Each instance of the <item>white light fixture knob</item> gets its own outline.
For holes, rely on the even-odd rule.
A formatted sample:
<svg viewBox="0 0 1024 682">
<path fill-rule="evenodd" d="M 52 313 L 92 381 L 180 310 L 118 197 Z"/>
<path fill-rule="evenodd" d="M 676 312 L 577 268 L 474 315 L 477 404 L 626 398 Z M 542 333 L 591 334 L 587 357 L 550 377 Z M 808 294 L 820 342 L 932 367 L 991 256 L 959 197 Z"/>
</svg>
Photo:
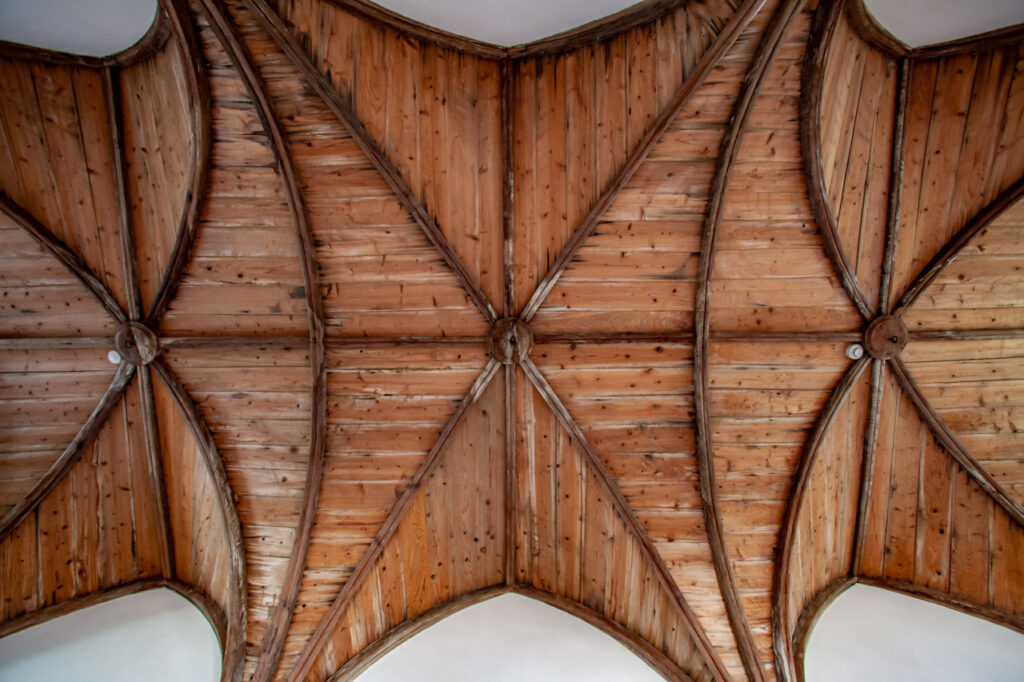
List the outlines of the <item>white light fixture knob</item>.
<svg viewBox="0 0 1024 682">
<path fill-rule="evenodd" d="M 852 360 L 857 360 L 864 356 L 864 349 L 862 345 L 858 344 L 852 344 L 847 347 L 845 353 L 847 357 Z"/>
<path fill-rule="evenodd" d="M 119 365 L 122 361 L 122 357 L 117 350 L 110 350 L 107 355 L 107 358 L 111 364 Z"/>
</svg>

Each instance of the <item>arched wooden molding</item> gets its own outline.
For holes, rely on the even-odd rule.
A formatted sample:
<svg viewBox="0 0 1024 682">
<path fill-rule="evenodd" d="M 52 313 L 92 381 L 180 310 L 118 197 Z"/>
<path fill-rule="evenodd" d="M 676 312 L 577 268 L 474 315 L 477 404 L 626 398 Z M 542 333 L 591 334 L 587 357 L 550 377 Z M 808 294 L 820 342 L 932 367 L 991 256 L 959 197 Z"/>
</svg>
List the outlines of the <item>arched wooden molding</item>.
<svg viewBox="0 0 1024 682">
<path fill-rule="evenodd" d="M 420 615 L 392 628 L 382 637 L 375 640 L 328 678 L 329 682 L 344 682 L 355 679 L 384 656 L 417 634 L 461 610 L 506 594 L 519 594 L 549 605 L 579 619 L 611 636 L 668 680 L 690 682 L 691 678 L 680 670 L 677 665 L 662 652 L 615 621 L 577 602 L 534 588 L 518 585 L 499 585 L 464 594 L 439 605 Z"/>
<path fill-rule="evenodd" d="M 858 35 L 876 49 L 893 56 L 916 59 L 923 59 L 955 55 L 1019 43 L 1024 37 L 1024 25 L 1013 25 L 981 34 L 926 46 L 910 47 L 894 36 L 883 26 L 877 20 L 866 7 L 864 0 L 848 0 L 844 2 L 847 19 Z"/>
<path fill-rule="evenodd" d="M 104 69 L 114 67 L 126 67 L 141 61 L 162 48 L 170 36 L 171 32 L 166 14 L 158 10 L 155 14 L 154 19 L 148 30 L 136 43 L 121 51 L 102 57 L 73 54 L 6 41 L 0 41 L 0 56 L 23 60 L 57 65 L 80 66 L 95 69 Z"/>
<path fill-rule="evenodd" d="M 144 323 L 151 328 L 157 327 L 175 293 L 188 261 L 198 225 L 200 209 L 206 188 L 210 162 L 212 115 L 210 109 L 210 95 L 205 68 L 188 8 L 184 0 L 159 0 L 168 15 L 172 34 L 183 59 L 188 96 L 187 109 L 192 115 L 191 124 L 193 133 L 189 182 L 175 242 L 170 258 L 156 294 L 144 316 Z"/>
</svg>

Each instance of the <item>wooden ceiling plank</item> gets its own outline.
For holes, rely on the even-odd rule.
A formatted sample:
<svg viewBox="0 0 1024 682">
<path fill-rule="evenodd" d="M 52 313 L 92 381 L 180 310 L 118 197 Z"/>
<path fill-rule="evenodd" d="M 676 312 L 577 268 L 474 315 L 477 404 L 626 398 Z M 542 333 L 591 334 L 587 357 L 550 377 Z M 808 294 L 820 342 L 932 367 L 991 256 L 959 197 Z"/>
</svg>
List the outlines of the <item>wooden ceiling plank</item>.
<svg viewBox="0 0 1024 682">
<path fill-rule="evenodd" d="M 325 333 L 323 303 L 313 240 L 297 170 L 280 122 L 275 112 L 272 98 L 244 39 L 224 8 L 217 3 L 204 0 L 203 7 L 211 27 L 240 74 L 261 121 L 264 130 L 271 142 L 295 231 L 301 258 L 309 324 L 312 383 L 311 392 L 311 435 L 302 506 L 287 570 L 278 599 L 269 620 L 261 652 L 252 679 L 258 682 L 266 682 L 271 679 L 278 665 L 296 603 L 312 535 L 324 472 L 327 406 L 327 389 L 324 338 Z"/>
<path fill-rule="evenodd" d="M 676 92 L 671 101 L 640 141 L 596 203 L 566 243 L 518 316 L 528 323 L 534 317 L 561 276 L 608 209 L 632 178 L 693 94 L 705 80 L 753 17 L 764 4 L 765 0 L 746 0 L 742 6 L 735 12 L 710 48 L 705 52 L 697 66 Z"/>
<path fill-rule="evenodd" d="M 161 6 L 168 15 L 172 34 L 182 51 L 189 99 L 187 106 L 192 115 L 193 136 L 191 174 L 186 193 L 184 206 L 170 260 L 144 319 L 144 323 L 151 328 L 157 327 L 174 296 L 189 260 L 199 221 L 199 211 L 205 195 L 211 160 L 212 138 L 211 134 L 212 122 L 209 87 L 203 58 L 191 22 L 190 15 L 184 0 L 161 0 Z"/>
<path fill-rule="evenodd" d="M 490 359 L 445 425 L 438 438 L 395 504 L 369 546 L 364 552 L 352 573 L 335 598 L 289 673 L 288 679 L 295 682 L 305 678 L 331 636 L 335 626 L 357 594 L 358 589 L 366 578 L 373 573 L 374 564 L 399 526 L 405 513 L 439 461 L 441 452 L 455 429 L 473 404 L 486 388 L 501 366 L 496 360 Z"/>
<path fill-rule="evenodd" d="M 710 390 L 708 358 L 711 306 L 710 301 L 717 233 L 721 221 L 724 198 L 739 151 L 742 136 L 762 82 L 774 61 L 779 49 L 803 7 L 803 0 L 786 0 L 780 4 L 762 38 L 734 107 L 726 134 L 721 144 L 703 233 L 696 294 L 695 319 L 694 378 L 698 468 L 706 527 L 719 584 L 743 664 L 751 681 L 760 682 L 766 677 L 737 586 L 732 564 L 729 557 L 718 499 L 718 488 L 714 469 L 710 407 Z"/>
<path fill-rule="evenodd" d="M 821 99 L 824 69 L 829 47 L 841 14 L 842 2 L 835 2 L 828 6 L 820 7 L 815 13 L 804 63 L 800 108 L 800 143 L 804 162 L 805 174 L 812 211 L 823 238 L 825 249 L 848 295 L 864 319 L 869 320 L 876 316 L 840 243 L 837 223 L 829 202 L 822 162 L 821 135 Z"/>
<path fill-rule="evenodd" d="M 83 261 L 50 231 L 4 192 L 0 190 L 0 210 L 30 235 L 68 269 L 92 294 L 111 318 L 119 324 L 126 322 L 127 318 L 112 294 Z"/>
<path fill-rule="evenodd" d="M 537 366 L 527 357 L 520 364 L 525 374 L 552 411 L 562 426 L 584 454 L 588 466 L 612 500 L 616 510 L 636 540 L 645 559 L 654 570 L 663 590 L 668 595 L 680 618 L 686 625 L 690 639 L 700 651 L 705 662 L 718 680 L 731 679 L 716 652 L 672 577 L 664 561 L 653 546 L 652 541 L 622 492 L 580 428 Z"/>
<path fill-rule="evenodd" d="M 772 620 L 773 643 L 776 659 L 776 673 L 784 680 L 798 681 L 794 665 L 793 640 L 788 631 L 789 615 L 790 565 L 794 537 L 813 465 L 829 428 L 871 359 L 864 357 L 851 364 L 830 397 L 804 446 L 804 452 L 794 478 L 782 528 L 779 535 L 779 547 L 774 568 Z"/>
<path fill-rule="evenodd" d="M 115 341 L 113 337 L 35 337 L 31 338 L 0 338 L 0 350 L 46 350 L 80 348 L 114 348 Z"/>
<path fill-rule="evenodd" d="M 150 365 L 173 399 L 191 431 L 211 479 L 227 533 L 230 559 L 229 610 L 227 617 L 228 622 L 223 648 L 222 680 L 237 682 L 241 680 L 245 656 L 247 611 L 246 606 L 246 595 L 247 591 L 245 549 L 240 522 L 231 487 L 211 433 L 194 402 L 169 366 L 161 359 L 157 358 Z"/>
<path fill-rule="evenodd" d="M 1024 196 L 1024 178 L 1021 178 L 1003 192 L 999 196 L 967 222 L 936 254 L 909 286 L 894 307 L 893 315 L 899 317 L 905 315 L 908 311 L 932 283 L 983 230 L 1013 204 Z"/>
<path fill-rule="evenodd" d="M 890 172 L 887 213 L 886 238 L 881 273 L 881 283 L 879 291 L 879 310 L 881 314 L 889 314 L 892 283 L 902 198 L 904 163 L 906 152 L 906 133 L 907 105 L 909 94 L 909 81 L 910 63 L 906 58 L 898 61 L 899 76 L 893 138 L 893 145 Z"/>
<path fill-rule="evenodd" d="M 374 167 L 387 183 L 402 205 L 440 254 L 487 322 L 491 325 L 497 318 L 497 314 L 478 283 L 474 280 L 433 218 L 413 193 L 399 172 L 368 133 L 349 106 L 326 78 L 317 68 L 276 13 L 265 0 L 246 0 L 247 6 L 259 19 L 265 30 L 294 65 L 305 77 L 337 119 L 346 129 Z"/>
<path fill-rule="evenodd" d="M 42 478 L 35 485 L 25 498 L 11 508 L 0 523 L 0 540 L 8 537 L 17 525 L 40 504 L 45 497 L 60 483 L 78 460 L 83 448 L 93 441 L 124 394 L 131 379 L 135 372 L 135 367 L 127 363 L 122 363 L 101 399 L 82 427 Z"/>
<path fill-rule="evenodd" d="M 926 399 L 901 359 L 897 357 L 890 361 L 890 367 L 904 392 L 917 409 L 922 419 L 940 444 L 999 506 L 1003 508 L 1018 525 L 1024 527 L 1024 506 L 1005 490 L 963 445 Z"/>
<path fill-rule="evenodd" d="M 505 559 L 504 576 L 506 586 L 515 585 L 515 524 L 518 512 L 517 508 L 516 481 L 516 427 L 517 373 L 515 364 L 505 364 L 505 472 Z"/>
<path fill-rule="evenodd" d="M 511 59 L 502 59 L 500 70 L 501 87 L 502 173 L 502 198 L 503 256 L 502 261 L 503 271 L 502 275 L 504 288 L 504 315 L 508 317 L 514 314 L 515 301 L 514 272 L 514 247 L 513 234 L 514 218 L 513 214 L 514 196 L 514 126 L 513 110 L 514 84 Z"/>
<path fill-rule="evenodd" d="M 879 428 L 882 394 L 884 386 L 884 360 L 872 360 L 872 369 L 867 420 L 865 433 L 861 480 L 858 503 L 854 547 L 851 556 L 850 574 L 852 575 L 861 563 L 865 535 L 867 531 L 867 516 L 871 498 L 875 456 L 878 448 Z"/>
</svg>

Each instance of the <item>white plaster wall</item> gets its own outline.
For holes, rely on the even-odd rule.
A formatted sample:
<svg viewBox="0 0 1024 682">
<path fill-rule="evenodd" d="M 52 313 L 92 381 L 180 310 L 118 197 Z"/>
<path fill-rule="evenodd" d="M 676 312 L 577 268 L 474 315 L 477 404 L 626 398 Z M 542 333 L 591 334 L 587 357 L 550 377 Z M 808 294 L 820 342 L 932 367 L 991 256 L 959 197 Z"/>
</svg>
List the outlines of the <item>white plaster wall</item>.
<svg viewBox="0 0 1024 682">
<path fill-rule="evenodd" d="M 907 45 L 914 47 L 942 42 L 973 35 L 1024 22 L 1024 0 L 865 0 L 866 7 L 887 30 Z"/>
<path fill-rule="evenodd" d="M 161 588 L 123 597 L 81 610 L 0 639 L 0 682 L 138 682 L 218 682 L 221 670 L 221 654 L 216 635 L 206 618 L 192 603 L 169 589 Z"/>
<path fill-rule="evenodd" d="M 388 653 L 359 677 L 359 682 L 558 682 L 663 682 L 661 676 L 611 636 L 576 618 L 550 606 L 521 595 L 506 594 L 466 608 L 414 636 Z"/>
<path fill-rule="evenodd" d="M 157 0 L 0 0 L 0 39 L 59 51 L 92 56 L 104 56 L 126 49 L 138 41 L 149 29 L 156 15 Z"/>
<path fill-rule="evenodd" d="M 813 628 L 808 641 L 805 662 L 806 682 L 916 682 L 1019 682 L 1024 679 L 1024 635 L 1011 630 L 949 608 L 887 590 L 858 584 L 847 590 L 826 608 Z"/>
</svg>

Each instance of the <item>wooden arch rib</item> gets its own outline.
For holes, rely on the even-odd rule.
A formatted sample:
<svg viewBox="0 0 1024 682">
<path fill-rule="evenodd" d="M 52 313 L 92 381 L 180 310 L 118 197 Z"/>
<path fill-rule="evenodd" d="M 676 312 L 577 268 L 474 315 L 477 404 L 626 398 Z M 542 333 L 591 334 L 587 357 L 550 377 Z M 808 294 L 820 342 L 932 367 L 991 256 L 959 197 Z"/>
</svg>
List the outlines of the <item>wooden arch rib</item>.
<svg viewBox="0 0 1024 682">
<path fill-rule="evenodd" d="M 820 114 L 824 69 L 829 46 L 841 14 L 843 1 L 839 1 L 819 7 L 815 14 L 807 47 L 802 77 L 800 111 L 800 142 L 810 203 L 815 220 L 822 235 L 826 252 L 842 282 L 844 289 L 865 320 L 873 319 L 875 313 L 842 247 L 835 218 L 828 199 L 822 162 Z"/>
<path fill-rule="evenodd" d="M 197 587 L 172 579 L 157 578 L 139 580 L 83 595 L 39 610 L 0 624 L 0 639 L 20 631 L 78 611 L 126 596 L 161 588 L 170 589 L 192 603 L 206 618 L 218 639 L 218 643 L 223 652 L 226 639 L 226 619 L 224 613 L 212 598 Z"/>
<path fill-rule="evenodd" d="M 902 42 L 877 21 L 867 8 L 864 0 L 846 0 L 845 5 L 846 18 L 859 36 L 875 48 L 889 55 L 917 59 L 948 56 L 1019 43 L 1024 39 L 1024 23 L 998 29 L 977 35 L 919 47 L 911 47 Z"/>
<path fill-rule="evenodd" d="M 79 66 L 96 69 L 129 66 L 142 60 L 162 48 L 171 33 L 166 14 L 158 10 L 147 32 L 134 44 L 116 53 L 102 57 L 73 54 L 6 41 L 0 41 L 0 56 L 57 65 Z"/>
<path fill-rule="evenodd" d="M 230 562 L 228 594 L 230 599 L 225 638 L 222 678 L 225 682 L 241 680 L 245 656 L 247 611 L 246 602 L 247 588 L 245 550 L 237 508 L 224 465 L 219 455 L 211 433 L 194 402 L 168 365 L 158 358 L 150 365 L 167 389 L 192 433 L 212 481 L 216 497 L 226 529 Z"/>
<path fill-rule="evenodd" d="M 289 675 L 288 680 L 300 680 L 305 678 L 319 653 L 325 646 L 336 624 L 357 593 L 360 586 L 372 572 L 373 566 L 398 528 L 406 512 L 438 463 L 445 445 L 474 402 L 481 396 L 501 367 L 500 363 L 492 358 L 488 362 L 445 425 L 438 438 L 388 514 L 373 540 L 361 556 L 352 573 L 339 592 L 300 655 Z M 274 660 L 274 666 L 270 670 L 271 676 L 278 662 Z"/>
<path fill-rule="evenodd" d="M 152 328 L 157 326 L 173 297 L 188 263 L 199 220 L 199 211 L 209 175 L 212 125 L 209 90 L 204 63 L 192 25 L 188 8 L 184 0 L 160 0 L 169 17 L 172 34 L 181 51 L 186 74 L 186 88 L 189 100 L 188 108 L 192 113 L 193 140 L 190 173 L 183 210 L 170 258 L 154 299 L 144 317 L 145 324 Z"/>
<path fill-rule="evenodd" d="M 301 260 L 309 323 L 312 384 L 311 393 L 310 443 L 302 506 L 297 524 L 296 536 L 279 598 L 271 614 L 262 650 L 252 680 L 270 680 L 277 667 L 294 610 L 309 547 L 320 494 L 324 468 L 327 408 L 327 386 L 324 339 L 324 316 L 317 263 L 315 258 L 312 234 L 296 168 L 283 131 L 275 112 L 270 94 L 237 27 L 219 3 L 203 0 L 203 7 L 211 27 L 238 70 L 253 101 L 265 132 L 271 140 L 287 203 L 295 229 Z"/>
<path fill-rule="evenodd" d="M 118 324 L 127 322 L 127 317 L 110 291 L 78 256 L 47 228 L 13 200 L 4 192 L 0 190 L 0 210 L 25 231 L 62 264 L 97 300 L 108 315 Z"/>
<path fill-rule="evenodd" d="M 826 434 L 862 373 L 871 361 L 867 358 L 861 358 L 849 367 L 830 397 L 806 443 L 802 457 L 794 478 L 779 538 L 779 549 L 776 557 L 773 581 L 772 628 L 777 672 L 784 680 L 798 680 L 794 664 L 792 641 L 787 631 L 789 622 L 788 601 L 791 580 L 790 567 L 794 538 L 811 473 Z"/>
<path fill-rule="evenodd" d="M 495 310 L 480 286 L 471 275 L 435 221 L 402 178 L 400 173 L 371 137 L 348 105 L 314 64 L 286 27 L 281 19 L 265 0 L 246 0 L 247 6 L 259 19 L 264 29 L 283 52 L 301 72 L 329 109 L 352 137 L 359 148 L 386 182 L 401 204 L 437 250 L 489 325 L 498 319 Z"/>
<path fill-rule="evenodd" d="M 769 70 L 782 43 L 803 6 L 803 0 L 786 0 L 779 5 L 768 29 L 763 37 L 735 104 L 728 128 L 721 145 L 710 195 L 708 213 L 704 226 L 697 280 L 695 316 L 694 377 L 698 467 L 705 522 L 719 584 L 742 661 L 749 677 L 755 681 L 765 679 L 764 672 L 737 587 L 725 540 L 725 531 L 721 519 L 711 440 L 710 391 L 708 359 L 710 340 L 711 304 L 711 283 L 714 267 L 715 241 L 719 226 L 724 198 L 738 153 L 743 132 L 765 75 Z"/>
<path fill-rule="evenodd" d="M 395 627 L 360 652 L 328 678 L 328 682 L 346 682 L 355 679 L 388 653 L 421 632 L 462 610 L 506 594 L 519 594 L 552 606 L 581 620 L 614 638 L 666 679 L 681 682 L 690 682 L 691 678 L 664 654 L 645 640 L 604 614 L 599 613 L 575 601 L 527 586 L 498 585 L 461 595 Z"/>
<path fill-rule="evenodd" d="M 735 12 L 709 49 L 703 55 L 693 71 L 677 90 L 669 104 L 663 110 L 611 181 L 600 197 L 563 247 L 519 315 L 526 322 L 532 320 L 564 272 L 615 200 L 623 190 L 693 95 L 707 78 L 752 19 L 765 4 L 765 0 L 747 0 Z"/>
</svg>

